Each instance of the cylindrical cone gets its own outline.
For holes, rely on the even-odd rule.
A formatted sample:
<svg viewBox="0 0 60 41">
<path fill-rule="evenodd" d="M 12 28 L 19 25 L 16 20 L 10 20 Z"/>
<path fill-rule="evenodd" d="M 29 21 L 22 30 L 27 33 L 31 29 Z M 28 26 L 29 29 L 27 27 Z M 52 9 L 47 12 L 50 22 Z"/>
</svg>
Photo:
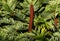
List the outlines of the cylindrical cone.
<svg viewBox="0 0 60 41">
<path fill-rule="evenodd" d="M 32 4 L 30 6 L 30 18 L 29 25 L 29 29 L 28 29 L 30 33 L 32 30 L 33 23 L 34 15 L 34 8 Z"/>
</svg>

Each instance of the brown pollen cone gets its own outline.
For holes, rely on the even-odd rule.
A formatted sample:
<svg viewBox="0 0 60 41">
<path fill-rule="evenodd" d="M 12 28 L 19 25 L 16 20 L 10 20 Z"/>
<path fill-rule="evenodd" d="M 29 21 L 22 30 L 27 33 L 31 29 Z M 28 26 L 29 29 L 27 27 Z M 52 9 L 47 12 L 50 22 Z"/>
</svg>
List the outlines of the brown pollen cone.
<svg viewBox="0 0 60 41">
<path fill-rule="evenodd" d="M 55 17 L 54 22 L 55 28 L 58 24 L 58 18 L 56 18 Z"/>
<path fill-rule="evenodd" d="M 34 8 L 32 4 L 30 4 L 30 17 L 29 26 L 28 31 L 31 32 L 32 30 L 33 23 L 34 15 Z"/>
</svg>

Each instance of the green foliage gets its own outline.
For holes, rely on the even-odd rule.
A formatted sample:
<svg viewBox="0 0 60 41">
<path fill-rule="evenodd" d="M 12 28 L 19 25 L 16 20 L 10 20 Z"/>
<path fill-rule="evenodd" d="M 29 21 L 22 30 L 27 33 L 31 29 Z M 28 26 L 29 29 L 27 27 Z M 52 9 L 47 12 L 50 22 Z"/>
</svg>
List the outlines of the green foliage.
<svg viewBox="0 0 60 41">
<path fill-rule="evenodd" d="M 0 41 L 60 41 L 60 0 L 21 0 L 23 1 L 19 0 L 0 0 Z M 30 17 L 29 19 L 30 11 L 29 13 L 30 7 L 29 9 L 30 5 L 31 1 L 34 7 L 34 20 L 33 24 L 34 22 L 33 28 L 31 33 L 28 33 L 29 21 Z M 57 16 L 58 20 L 58 24 L 55 28 L 54 21 L 54 20 Z"/>
</svg>

